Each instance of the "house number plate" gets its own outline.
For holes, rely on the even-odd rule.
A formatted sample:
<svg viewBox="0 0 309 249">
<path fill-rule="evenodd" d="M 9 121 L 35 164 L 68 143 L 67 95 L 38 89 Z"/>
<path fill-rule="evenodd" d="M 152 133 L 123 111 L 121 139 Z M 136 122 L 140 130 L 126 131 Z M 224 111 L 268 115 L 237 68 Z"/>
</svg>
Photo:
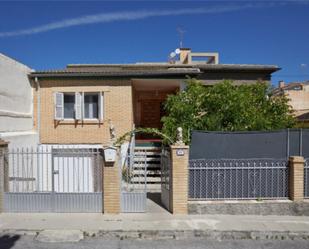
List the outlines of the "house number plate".
<svg viewBox="0 0 309 249">
<path fill-rule="evenodd" d="M 184 156 L 185 153 L 183 149 L 177 149 L 176 151 L 176 155 L 179 156 Z"/>
</svg>

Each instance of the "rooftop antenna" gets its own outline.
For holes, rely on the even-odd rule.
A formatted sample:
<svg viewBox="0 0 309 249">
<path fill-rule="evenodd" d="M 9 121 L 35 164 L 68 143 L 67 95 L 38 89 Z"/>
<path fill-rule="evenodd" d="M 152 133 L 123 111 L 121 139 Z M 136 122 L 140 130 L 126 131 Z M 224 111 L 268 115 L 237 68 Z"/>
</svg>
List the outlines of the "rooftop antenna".
<svg viewBox="0 0 309 249">
<path fill-rule="evenodd" d="M 183 28 L 179 27 L 178 26 L 177 31 L 179 35 L 180 41 L 180 48 L 183 48 L 183 43 L 184 33 L 186 32 Z"/>
</svg>

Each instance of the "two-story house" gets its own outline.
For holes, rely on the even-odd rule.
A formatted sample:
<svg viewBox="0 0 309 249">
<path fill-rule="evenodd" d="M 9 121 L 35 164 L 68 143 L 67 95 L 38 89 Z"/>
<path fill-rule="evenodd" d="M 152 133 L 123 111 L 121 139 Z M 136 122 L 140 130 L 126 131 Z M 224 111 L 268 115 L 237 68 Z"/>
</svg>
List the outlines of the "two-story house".
<svg viewBox="0 0 309 249">
<path fill-rule="evenodd" d="M 277 65 L 219 64 L 219 57 L 217 53 L 194 53 L 189 49 L 183 48 L 176 51 L 178 55 L 177 59 L 172 58 L 169 62 L 163 63 L 110 64 L 79 64 L 69 65 L 64 69 L 56 70 L 36 71 L 29 74 L 33 86 L 34 102 L 34 124 L 39 134 L 41 144 L 46 144 L 91 146 L 101 146 L 110 142 L 110 122 L 115 128 L 118 137 L 134 127 L 161 127 L 161 117 L 165 114 L 162 105 L 168 95 L 182 90 L 185 86 L 186 77 L 193 77 L 198 79 L 206 85 L 213 85 L 225 79 L 233 80 L 235 84 L 250 84 L 259 81 L 270 81 L 272 73 L 280 69 Z"/>
</svg>

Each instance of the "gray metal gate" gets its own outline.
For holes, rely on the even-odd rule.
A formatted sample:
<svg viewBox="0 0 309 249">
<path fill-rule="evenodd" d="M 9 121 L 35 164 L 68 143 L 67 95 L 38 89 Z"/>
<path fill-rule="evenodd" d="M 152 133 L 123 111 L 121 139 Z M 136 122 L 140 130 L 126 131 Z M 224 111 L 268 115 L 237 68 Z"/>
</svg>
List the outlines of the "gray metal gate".
<svg viewBox="0 0 309 249">
<path fill-rule="evenodd" d="M 119 160 L 121 173 L 121 212 L 127 213 L 146 212 L 147 188 L 147 151 L 143 151 L 139 150 L 139 152 L 135 154 L 134 134 L 133 134 L 127 154 L 121 157 L 121 160 Z"/>
<path fill-rule="evenodd" d="M 163 148 L 161 154 L 161 201 L 164 207 L 168 210 L 170 210 L 170 183 L 171 163 L 171 153 L 169 148 Z"/>
<path fill-rule="evenodd" d="M 309 158 L 306 158 L 305 160 L 304 175 L 304 196 L 305 198 L 309 198 Z"/>
<path fill-rule="evenodd" d="M 6 162 L 4 208 L 5 212 L 103 212 L 102 175 L 102 157 L 100 149 L 56 148 L 39 148 L 37 149 L 18 149 L 10 150 L 6 156 Z"/>
</svg>

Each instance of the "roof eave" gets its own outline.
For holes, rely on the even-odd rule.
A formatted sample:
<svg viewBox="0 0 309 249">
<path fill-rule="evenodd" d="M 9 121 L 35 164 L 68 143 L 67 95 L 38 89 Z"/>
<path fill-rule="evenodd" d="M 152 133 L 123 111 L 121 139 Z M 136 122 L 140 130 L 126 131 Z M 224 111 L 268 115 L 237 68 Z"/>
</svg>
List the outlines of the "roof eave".
<svg viewBox="0 0 309 249">
<path fill-rule="evenodd" d="M 150 78 L 159 77 L 163 77 L 188 76 L 196 76 L 202 73 L 198 72 L 189 72 L 181 73 L 177 72 L 173 73 L 169 73 L 163 74 L 165 73 L 155 74 L 125 74 L 121 75 L 113 74 L 108 75 L 104 74 L 96 73 L 95 74 L 91 73 L 36 73 L 34 72 L 29 74 L 29 77 L 32 78 L 38 77 L 41 78 L 55 78 L 62 77 L 60 78 L 67 77 L 67 78 L 74 77 L 94 77 L 115 78 L 132 78 L 130 77 L 139 78 L 147 78 L 152 77 Z"/>
</svg>

